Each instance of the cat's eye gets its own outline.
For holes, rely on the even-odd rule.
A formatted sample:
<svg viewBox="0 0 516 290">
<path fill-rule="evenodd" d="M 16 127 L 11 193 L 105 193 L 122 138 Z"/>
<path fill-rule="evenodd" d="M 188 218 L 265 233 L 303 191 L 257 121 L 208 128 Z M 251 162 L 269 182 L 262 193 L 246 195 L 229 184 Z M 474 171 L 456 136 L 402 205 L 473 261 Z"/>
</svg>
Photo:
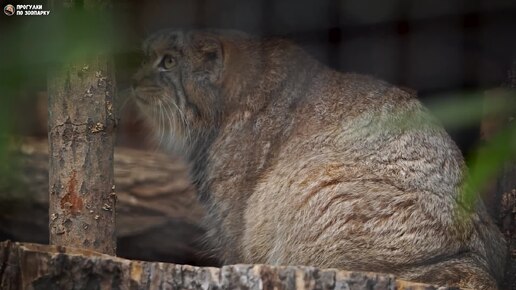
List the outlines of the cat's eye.
<svg viewBox="0 0 516 290">
<path fill-rule="evenodd" d="M 161 63 L 161 67 L 164 69 L 168 70 L 172 68 L 176 65 L 176 61 L 172 56 L 167 54 L 167 55 L 164 56 Z"/>
</svg>

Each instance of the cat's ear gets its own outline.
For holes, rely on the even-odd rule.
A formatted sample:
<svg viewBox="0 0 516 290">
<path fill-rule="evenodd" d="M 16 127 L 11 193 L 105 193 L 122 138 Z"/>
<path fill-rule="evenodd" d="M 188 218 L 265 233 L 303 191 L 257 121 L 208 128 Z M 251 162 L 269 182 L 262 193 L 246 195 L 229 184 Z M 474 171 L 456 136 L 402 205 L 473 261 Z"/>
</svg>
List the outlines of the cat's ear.
<svg viewBox="0 0 516 290">
<path fill-rule="evenodd" d="M 193 50 L 195 61 L 198 65 L 197 69 L 197 73 L 203 74 L 209 78 L 213 82 L 217 81 L 220 77 L 220 74 L 222 70 L 224 54 L 223 45 L 222 41 L 215 35 L 199 32 L 194 32 L 189 35 L 190 50 Z"/>
</svg>

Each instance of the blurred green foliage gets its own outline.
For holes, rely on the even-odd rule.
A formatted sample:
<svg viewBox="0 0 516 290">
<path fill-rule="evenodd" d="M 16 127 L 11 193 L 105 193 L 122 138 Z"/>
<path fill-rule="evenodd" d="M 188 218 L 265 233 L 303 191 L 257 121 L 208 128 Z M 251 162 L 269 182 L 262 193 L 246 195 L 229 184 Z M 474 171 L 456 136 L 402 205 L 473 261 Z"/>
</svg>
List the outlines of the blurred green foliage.
<svg viewBox="0 0 516 290">
<path fill-rule="evenodd" d="M 441 101 L 433 103 L 430 108 L 433 114 L 449 129 L 462 128 L 474 125 L 479 125 L 482 119 L 486 120 L 500 117 L 500 128 L 497 128 L 497 132 L 488 132 L 493 134 L 487 142 L 476 144 L 476 149 L 465 156 L 470 171 L 463 189 L 461 199 L 469 209 L 479 198 L 478 193 L 484 191 L 487 186 L 507 163 L 516 161 L 516 121 L 509 118 L 514 118 L 516 111 L 516 91 L 507 88 L 488 91 L 462 93 L 460 98 L 453 98 L 453 96 L 441 97 Z"/>
<path fill-rule="evenodd" d="M 0 101 L 0 187 L 6 183 L 11 183 L 17 173 L 15 157 L 10 155 L 9 147 L 13 140 L 12 137 L 20 134 L 20 130 L 30 117 L 28 114 L 34 113 L 36 98 L 34 92 L 46 90 L 47 73 L 54 67 L 64 63 L 78 62 L 91 56 L 104 54 L 111 55 L 119 48 L 124 31 L 115 32 L 117 19 L 110 9 L 93 9 L 71 8 L 53 9 L 48 5 L 44 5 L 44 9 L 51 9 L 50 16 L 23 16 L 1 17 L 0 30 L 2 37 L 0 49 Z"/>
<path fill-rule="evenodd" d="M 470 204 L 474 203 L 478 197 L 477 193 L 482 192 L 492 179 L 496 177 L 497 173 L 502 169 L 507 162 L 516 160 L 516 124 L 513 120 L 511 124 L 499 132 L 488 142 L 478 148 L 474 155 L 469 157 L 469 175 L 468 186 L 463 193 L 464 195 L 463 200 Z"/>
</svg>

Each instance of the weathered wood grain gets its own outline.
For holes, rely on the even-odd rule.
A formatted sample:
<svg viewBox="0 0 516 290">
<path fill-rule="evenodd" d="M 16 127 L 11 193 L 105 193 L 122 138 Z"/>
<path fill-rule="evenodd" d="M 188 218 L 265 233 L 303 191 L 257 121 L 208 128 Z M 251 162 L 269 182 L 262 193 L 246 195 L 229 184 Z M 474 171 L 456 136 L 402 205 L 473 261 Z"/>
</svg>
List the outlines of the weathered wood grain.
<svg viewBox="0 0 516 290">
<path fill-rule="evenodd" d="M 158 290 L 201 289 L 248 289 L 309 290 L 313 289 L 330 290 L 359 290 L 363 289 L 386 290 L 409 290 L 452 289 L 445 287 L 438 287 L 399 280 L 393 275 L 342 271 L 334 269 L 321 269 L 309 267 L 254 265 L 231 265 L 220 268 L 206 267 L 196 267 L 184 265 L 151 262 L 133 261 L 106 255 L 86 250 L 44 245 L 3 242 L 0 246 L 0 288 L 5 290 L 82 289 Z"/>
</svg>

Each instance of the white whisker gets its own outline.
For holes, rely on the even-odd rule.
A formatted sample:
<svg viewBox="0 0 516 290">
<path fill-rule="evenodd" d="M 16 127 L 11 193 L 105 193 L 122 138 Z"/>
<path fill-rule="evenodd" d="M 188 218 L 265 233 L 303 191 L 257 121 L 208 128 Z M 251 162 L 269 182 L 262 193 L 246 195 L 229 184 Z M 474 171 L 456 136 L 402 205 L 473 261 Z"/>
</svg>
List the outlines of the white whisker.
<svg viewBox="0 0 516 290">
<path fill-rule="evenodd" d="M 160 99 L 158 103 L 159 109 L 159 136 L 160 134 L 158 146 L 159 147 L 161 148 L 161 146 L 163 139 L 165 131 L 165 130 L 164 126 L 165 122 L 163 114 L 163 109 L 162 102 Z M 162 124 L 163 121 L 163 126 Z"/>
<path fill-rule="evenodd" d="M 165 107 L 164 108 L 166 117 L 167 117 L 169 124 L 168 122 L 168 127 L 167 131 L 168 133 L 167 137 L 168 136 L 174 133 L 172 131 L 175 126 L 175 119 L 172 111 L 171 110 L 170 105 L 166 102 L 164 102 Z M 167 144 L 166 142 L 167 149 L 171 144 L 171 138 L 169 137 L 167 139 L 166 137 Z"/>
<path fill-rule="evenodd" d="M 157 117 L 159 121 L 159 117 L 157 113 L 158 111 L 158 107 L 156 106 L 152 106 L 152 116 L 156 116 L 156 119 Z M 155 139 L 158 134 L 157 132 L 159 132 L 159 122 L 155 122 L 157 123 L 157 131 L 153 131 L 152 133 L 153 135 L 153 139 Z M 155 152 L 159 150 L 159 147 L 157 143 L 153 142 L 155 148 L 154 149 Z"/>
<path fill-rule="evenodd" d="M 179 112 L 184 124 L 187 135 L 187 140 L 190 141 L 191 139 L 191 133 L 190 129 L 189 124 L 186 119 L 186 117 L 184 113 L 178 106 L 174 104 Z"/>
</svg>

